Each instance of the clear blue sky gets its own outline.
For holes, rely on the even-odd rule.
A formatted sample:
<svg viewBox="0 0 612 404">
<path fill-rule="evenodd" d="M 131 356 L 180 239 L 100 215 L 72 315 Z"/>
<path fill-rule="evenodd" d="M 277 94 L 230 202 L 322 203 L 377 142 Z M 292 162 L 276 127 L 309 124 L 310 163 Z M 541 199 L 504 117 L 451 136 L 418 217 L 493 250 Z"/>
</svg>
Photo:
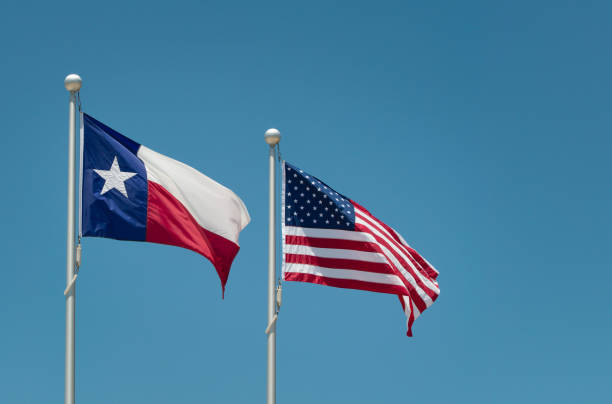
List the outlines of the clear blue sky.
<svg viewBox="0 0 612 404">
<path fill-rule="evenodd" d="M 244 403 L 265 401 L 266 327 L 267 148 L 262 135 L 269 126 L 281 129 L 283 156 L 357 201 L 395 228 L 440 270 L 441 297 L 414 325 L 415 338 L 405 337 L 405 319 L 395 296 L 287 282 L 278 329 L 278 403 L 608 403 L 612 357 L 611 268 L 611 104 L 610 3 L 602 1 L 280 2 L 27 2 L 7 1 L 0 4 L 2 192 L 1 196 L 0 403 L 57 403 L 63 401 L 67 95 L 62 82 L 67 73 L 78 72 L 84 79 L 82 98 L 85 111 L 150 148 L 188 163 L 236 191 L 248 206 L 253 221 L 241 235 L 242 248 L 231 271 L 224 301 L 213 265 L 195 253 L 170 246 L 86 238 L 77 296 L 77 401 L 81 403 Z"/>
</svg>

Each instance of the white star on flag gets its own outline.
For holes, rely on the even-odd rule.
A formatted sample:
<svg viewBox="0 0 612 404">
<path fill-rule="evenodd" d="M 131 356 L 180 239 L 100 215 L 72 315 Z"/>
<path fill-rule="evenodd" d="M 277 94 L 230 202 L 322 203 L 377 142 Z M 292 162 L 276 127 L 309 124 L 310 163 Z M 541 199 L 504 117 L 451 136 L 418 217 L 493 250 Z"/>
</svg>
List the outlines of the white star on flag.
<svg viewBox="0 0 612 404">
<path fill-rule="evenodd" d="M 130 172 L 121 172 L 117 159 L 117 156 L 115 156 L 112 164 L 109 170 L 93 169 L 97 174 L 105 180 L 104 185 L 100 193 L 100 196 L 111 190 L 116 189 L 128 199 L 128 195 L 125 186 L 125 181 L 134 176 L 138 173 Z"/>
</svg>

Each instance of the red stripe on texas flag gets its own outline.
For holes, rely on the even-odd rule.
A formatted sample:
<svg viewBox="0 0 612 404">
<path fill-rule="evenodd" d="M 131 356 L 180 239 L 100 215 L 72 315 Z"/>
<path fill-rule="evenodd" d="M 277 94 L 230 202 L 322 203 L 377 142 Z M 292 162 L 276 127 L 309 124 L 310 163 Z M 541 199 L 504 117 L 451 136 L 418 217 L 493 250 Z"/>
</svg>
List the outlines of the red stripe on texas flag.
<svg viewBox="0 0 612 404">
<path fill-rule="evenodd" d="M 203 228 L 196 221 L 183 204 L 162 186 L 154 182 L 148 181 L 148 201 L 147 218 L 146 241 L 151 242 L 182 247 L 197 252 L 210 260 L 215 267 L 221 281 L 224 292 L 231 265 L 239 249 L 238 245 L 227 239 Z"/>
</svg>

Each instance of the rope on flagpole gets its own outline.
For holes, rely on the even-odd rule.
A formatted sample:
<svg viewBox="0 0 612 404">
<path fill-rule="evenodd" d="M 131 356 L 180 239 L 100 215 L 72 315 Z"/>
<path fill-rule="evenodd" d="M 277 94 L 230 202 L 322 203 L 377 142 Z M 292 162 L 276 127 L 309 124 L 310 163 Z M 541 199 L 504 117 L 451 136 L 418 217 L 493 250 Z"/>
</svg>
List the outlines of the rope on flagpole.
<svg viewBox="0 0 612 404">
<path fill-rule="evenodd" d="M 80 241 L 80 235 L 78 244 L 76 248 L 76 257 L 75 261 L 76 265 L 76 273 L 78 273 L 81 265 L 82 249 Z"/>
<path fill-rule="evenodd" d="M 69 284 L 66 287 L 64 291 L 64 296 L 68 296 L 73 288 L 76 282 L 78 275 L 81 263 L 82 251 L 82 249 L 80 241 L 80 235 L 79 238 L 79 242 L 77 246 L 76 245 L 75 264 L 75 273 Z"/>
<path fill-rule="evenodd" d="M 64 296 L 68 296 L 73 288 L 75 284 L 78 275 L 79 274 L 75 273 L 72 279 L 68 285 L 67 285 L 65 290 L 64 291 Z"/>
<path fill-rule="evenodd" d="M 82 252 L 82 248 L 80 242 L 80 236 L 79 238 L 79 242 L 77 246 L 76 245 L 75 264 L 76 268 L 75 269 L 75 273 L 69 284 L 66 287 L 64 291 L 64 296 L 68 296 L 73 288 L 76 282 L 78 275 L 81 263 Z"/>
<path fill-rule="evenodd" d="M 81 264 L 82 254 L 81 236 L 79 235 L 78 239 L 78 243 L 76 247 L 75 262 L 75 274 L 78 274 L 80 269 Z"/>
<path fill-rule="evenodd" d="M 76 94 L 78 110 L 79 114 L 80 113 L 82 112 L 82 108 L 80 96 L 80 91 L 77 91 Z"/>
<path fill-rule="evenodd" d="M 272 328 L 276 323 L 278 319 L 278 316 L 279 312 L 282 302 L 282 289 L 281 278 L 279 278 L 278 281 L 278 285 L 276 291 L 276 310 L 274 315 L 271 321 L 267 327 L 265 331 L 266 334 L 269 334 Z"/>
<path fill-rule="evenodd" d="M 282 159 L 280 148 L 280 144 L 279 142 L 276 146 L 277 152 L 277 157 L 279 163 L 280 161 L 281 163 Z"/>
<path fill-rule="evenodd" d="M 79 200 L 78 211 L 78 226 L 77 243 L 75 260 L 76 268 L 76 274 L 78 274 L 81 265 L 82 249 L 81 245 L 82 231 L 82 225 L 81 221 L 82 213 L 82 185 L 83 167 L 82 163 L 83 153 L 83 144 L 84 138 L 83 129 L 83 117 L 82 104 L 80 96 L 80 91 L 77 91 L 76 94 L 80 128 L 79 145 L 80 152 L 79 155 L 79 171 L 78 196 Z M 76 275 L 74 279 L 76 281 Z"/>
</svg>

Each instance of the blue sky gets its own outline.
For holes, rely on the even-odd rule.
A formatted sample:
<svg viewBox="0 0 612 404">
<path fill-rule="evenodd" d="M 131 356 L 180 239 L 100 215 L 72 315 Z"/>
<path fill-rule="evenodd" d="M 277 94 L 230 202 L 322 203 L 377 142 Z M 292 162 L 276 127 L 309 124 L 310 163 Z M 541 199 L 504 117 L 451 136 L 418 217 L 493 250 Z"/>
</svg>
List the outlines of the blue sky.
<svg viewBox="0 0 612 404">
<path fill-rule="evenodd" d="M 282 155 L 358 202 L 392 226 L 440 270 L 441 298 L 414 323 L 414 338 L 406 338 L 404 316 L 395 296 L 286 282 L 278 329 L 278 403 L 383 403 L 400 402 L 459 403 L 602 403 L 607 401 L 612 355 L 610 244 L 611 238 L 611 108 L 610 3 L 569 1 L 461 2 L 102 2 L 9 2 L 0 5 L 2 173 L 2 258 L 0 305 L 0 403 L 62 402 L 63 395 L 67 101 L 62 79 L 73 71 L 83 76 L 82 101 L 86 112 L 146 146 L 187 163 L 236 191 L 248 207 L 253 220 L 241 235 L 241 250 L 231 271 L 224 301 L 213 265 L 193 252 L 169 246 L 86 238 L 77 295 L 77 401 L 89 403 L 236 403 L 265 401 L 266 328 L 267 150 L 262 133 L 271 126 L 282 130 Z"/>
</svg>

